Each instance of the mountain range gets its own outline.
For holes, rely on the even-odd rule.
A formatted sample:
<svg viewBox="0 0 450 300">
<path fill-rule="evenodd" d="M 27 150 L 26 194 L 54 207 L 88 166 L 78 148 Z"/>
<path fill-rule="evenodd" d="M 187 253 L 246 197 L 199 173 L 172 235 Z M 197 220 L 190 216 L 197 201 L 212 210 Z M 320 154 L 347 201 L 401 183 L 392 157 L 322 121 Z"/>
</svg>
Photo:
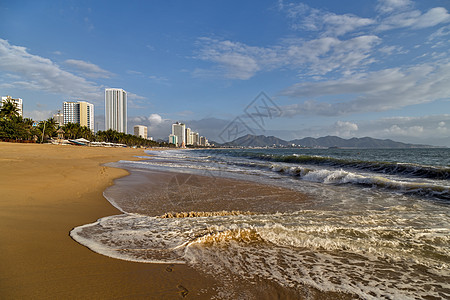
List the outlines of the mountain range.
<svg viewBox="0 0 450 300">
<path fill-rule="evenodd" d="M 309 137 L 287 141 L 281 139 L 273 136 L 269 136 L 259 135 L 259 136 L 247 134 L 232 141 L 223 144 L 215 143 L 217 146 L 230 147 L 271 147 L 275 146 L 280 147 L 292 146 L 293 144 L 297 146 L 312 148 L 327 148 L 331 147 L 348 148 L 433 148 L 434 146 L 418 144 L 411 144 L 398 142 L 388 139 L 377 139 L 368 137 L 344 139 L 336 136 L 328 136 L 317 138 Z"/>
</svg>

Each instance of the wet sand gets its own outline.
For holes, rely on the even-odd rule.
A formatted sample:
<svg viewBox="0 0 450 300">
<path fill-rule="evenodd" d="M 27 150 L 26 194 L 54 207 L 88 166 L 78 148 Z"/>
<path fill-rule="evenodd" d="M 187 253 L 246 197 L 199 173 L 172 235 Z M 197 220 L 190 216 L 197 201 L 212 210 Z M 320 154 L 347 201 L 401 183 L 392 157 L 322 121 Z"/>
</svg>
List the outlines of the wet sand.
<svg viewBox="0 0 450 300">
<path fill-rule="evenodd" d="M 246 181 L 210 176 L 178 173 L 162 171 L 131 169 L 131 174 L 116 181 L 114 186 L 109 187 L 105 192 L 105 196 L 118 204 L 124 211 L 152 216 L 158 216 L 169 213 L 192 212 L 229 212 L 238 211 L 244 213 L 269 213 L 284 212 L 303 209 L 305 202 L 311 200 L 305 195 L 293 190 Z"/>
<path fill-rule="evenodd" d="M 70 230 L 74 227 L 92 222 L 98 218 L 121 213 L 106 201 L 102 194 L 106 187 L 112 184 L 114 179 L 129 174 L 125 170 L 101 166 L 102 164 L 122 159 L 133 160 L 135 155 L 144 155 L 143 151 L 138 149 L 112 148 L 94 148 L 70 146 L 0 143 L 0 254 L 0 299 L 179 299 L 186 295 L 192 298 L 200 297 L 206 299 L 213 295 L 214 280 L 206 277 L 185 265 L 143 264 L 116 260 L 95 253 L 71 239 L 69 235 Z"/>
</svg>

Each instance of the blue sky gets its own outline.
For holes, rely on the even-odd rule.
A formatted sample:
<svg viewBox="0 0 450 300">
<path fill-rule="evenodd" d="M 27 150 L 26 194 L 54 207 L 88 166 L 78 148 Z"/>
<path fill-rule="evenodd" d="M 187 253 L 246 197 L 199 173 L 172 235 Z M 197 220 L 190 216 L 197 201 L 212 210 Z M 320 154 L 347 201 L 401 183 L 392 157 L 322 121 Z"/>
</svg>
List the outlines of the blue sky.
<svg viewBox="0 0 450 300">
<path fill-rule="evenodd" d="M 273 135 L 289 140 L 309 136 L 337 135 L 344 138 L 370 136 L 408 142 L 450 146 L 450 0 L 440 0 L 282 1 L 130 1 L 125 4 L 121 1 L 4 1 L 0 2 L 0 94 L 23 98 L 25 116 L 38 120 L 50 117 L 68 100 L 86 100 L 94 104 L 99 130 L 104 128 L 104 87 L 119 87 L 127 90 L 129 98 L 129 128 L 137 124 L 148 125 L 150 134 L 156 138 L 166 138 L 172 121 L 182 121 L 212 140 L 219 140 L 224 129 L 237 117 L 244 122 L 251 133 Z M 263 91 L 277 108 L 277 114 L 265 117 L 262 125 L 247 117 L 244 111 Z"/>
</svg>

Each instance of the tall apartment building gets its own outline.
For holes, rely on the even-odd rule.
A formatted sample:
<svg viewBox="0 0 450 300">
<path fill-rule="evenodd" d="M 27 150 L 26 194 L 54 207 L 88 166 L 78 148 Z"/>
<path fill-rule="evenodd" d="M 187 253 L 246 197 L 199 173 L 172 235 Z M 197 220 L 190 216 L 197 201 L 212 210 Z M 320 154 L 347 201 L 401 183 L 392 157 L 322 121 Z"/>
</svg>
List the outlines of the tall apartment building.
<svg viewBox="0 0 450 300">
<path fill-rule="evenodd" d="M 77 123 L 88 128 L 93 131 L 94 129 L 94 105 L 85 101 L 71 102 L 68 101 L 63 103 L 63 115 L 64 125 L 70 123 Z"/>
<path fill-rule="evenodd" d="M 186 131 L 185 124 L 184 124 L 177 122 L 173 124 L 172 125 L 172 135 L 178 136 L 177 137 L 177 144 L 175 144 L 179 147 L 186 145 Z"/>
<path fill-rule="evenodd" d="M 112 129 L 123 133 L 127 133 L 127 93 L 123 89 L 111 88 L 107 88 L 105 91 L 105 130 Z"/>
<path fill-rule="evenodd" d="M 207 138 L 202 136 L 200 137 L 200 141 L 199 145 L 202 146 L 209 146 L 209 143 Z"/>
<path fill-rule="evenodd" d="M 185 133 L 186 145 L 190 145 L 194 144 L 192 142 L 191 130 L 190 128 L 186 128 Z"/>
<path fill-rule="evenodd" d="M 23 117 L 23 102 L 21 98 L 13 98 L 10 96 L 2 96 L 0 104 L 0 108 L 3 104 L 3 103 L 9 100 L 9 101 L 13 101 L 16 105 L 18 110 L 19 115 Z"/>
<path fill-rule="evenodd" d="M 147 126 L 140 125 L 136 125 L 135 127 L 134 125 L 134 135 L 138 137 L 143 137 L 141 138 L 147 139 L 148 135 L 148 130 Z"/>
<path fill-rule="evenodd" d="M 199 145 L 200 145 L 200 141 L 199 134 L 198 132 L 191 132 L 192 145 L 196 146 Z"/>
</svg>

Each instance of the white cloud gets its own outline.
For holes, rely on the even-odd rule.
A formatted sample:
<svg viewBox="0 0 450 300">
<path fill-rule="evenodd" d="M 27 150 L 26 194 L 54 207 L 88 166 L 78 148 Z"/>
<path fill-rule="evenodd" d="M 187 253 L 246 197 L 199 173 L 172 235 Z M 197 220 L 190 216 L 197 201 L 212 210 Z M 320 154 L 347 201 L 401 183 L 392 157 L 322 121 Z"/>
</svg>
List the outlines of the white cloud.
<svg viewBox="0 0 450 300">
<path fill-rule="evenodd" d="M 389 136 L 399 137 L 400 136 L 418 137 L 419 136 L 424 132 L 424 128 L 425 127 L 416 125 L 412 126 L 405 126 L 401 127 L 395 124 L 388 128 L 384 129 L 384 133 Z"/>
<path fill-rule="evenodd" d="M 324 75 L 330 72 L 336 72 L 351 73 L 354 69 L 359 69 L 374 61 L 370 54 L 373 48 L 381 42 L 377 36 L 369 35 L 365 35 L 346 40 L 340 40 L 334 37 L 327 37 L 306 41 L 299 39 L 286 39 L 283 44 L 270 47 L 261 47 L 249 46 L 242 43 L 205 38 L 199 39 L 200 51 L 196 58 L 217 64 L 214 71 L 197 69 L 194 75 L 215 75 L 222 74 L 227 78 L 247 80 L 260 71 L 268 71 L 280 68 L 288 68 L 312 75 Z"/>
<path fill-rule="evenodd" d="M 445 26 L 438 29 L 437 31 L 430 35 L 429 40 L 431 41 L 437 38 L 438 38 L 450 35 L 450 25 L 446 26 Z"/>
<path fill-rule="evenodd" d="M 376 8 L 379 12 L 384 13 L 390 13 L 394 11 L 402 10 L 410 8 L 412 6 L 412 2 L 409 0 L 379 0 Z"/>
<path fill-rule="evenodd" d="M 331 134 L 343 137 L 349 137 L 354 136 L 356 130 L 357 132 L 358 130 L 358 125 L 355 123 L 350 122 L 346 121 L 337 121 L 334 125 L 334 132 Z"/>
<path fill-rule="evenodd" d="M 434 64 L 425 64 L 402 69 L 396 68 L 373 72 L 358 74 L 348 78 L 318 82 L 299 83 L 284 90 L 282 95 L 298 98 L 318 98 L 333 95 L 337 102 L 327 103 L 312 99 L 307 100 L 302 103 L 282 107 L 285 116 L 302 115 L 319 115 L 332 116 L 363 112 L 384 111 L 421 103 L 425 103 L 450 97 L 450 63 L 438 62 Z M 340 99 L 346 97 L 346 102 Z"/>
<path fill-rule="evenodd" d="M 227 78 L 240 79 L 246 80 L 252 77 L 261 68 L 259 59 L 269 54 L 271 50 L 248 46 L 240 43 L 228 41 L 223 41 L 207 38 L 200 38 L 199 42 L 201 46 L 200 52 L 197 58 L 216 63 L 223 72 Z"/>
<path fill-rule="evenodd" d="M 127 100 L 143 100 L 147 99 L 147 97 L 141 96 L 131 92 L 127 92 Z"/>
<path fill-rule="evenodd" d="M 444 126 L 439 126 L 443 124 L 449 124 L 450 120 L 450 114 L 443 114 L 441 115 L 433 115 L 417 117 L 397 117 L 383 118 L 374 120 L 354 122 L 346 121 L 339 121 L 333 124 L 320 126 L 308 127 L 291 132 L 291 137 L 300 138 L 309 136 L 318 137 L 329 135 L 336 135 L 344 138 L 355 137 L 364 137 L 369 136 L 374 138 L 387 139 L 409 143 L 423 144 L 427 144 L 439 146 L 450 146 L 450 130 Z"/>
<path fill-rule="evenodd" d="M 322 32 L 322 36 L 339 36 L 351 32 L 353 32 L 367 26 L 375 23 L 375 20 L 359 17 L 352 14 L 346 14 L 340 15 L 333 13 L 312 8 L 302 3 L 298 4 L 294 3 L 289 3 L 282 6 L 282 10 L 286 11 L 288 16 L 293 22 L 292 27 L 297 30 L 320 31 Z"/>
<path fill-rule="evenodd" d="M 66 64 L 71 66 L 74 67 L 79 70 L 86 76 L 94 78 L 109 78 L 113 76 L 114 74 L 101 68 L 98 66 L 89 62 L 82 61 L 82 60 L 69 59 L 65 61 Z"/>
<path fill-rule="evenodd" d="M 34 55 L 29 53 L 25 47 L 11 45 L 7 40 L 0 39 L 0 71 L 13 73 L 21 78 L 6 82 L 2 82 L 1 85 L 5 84 L 17 88 L 23 88 L 31 90 L 38 90 L 67 96 L 76 98 L 87 99 L 94 101 L 99 101 L 104 97 L 100 87 L 96 83 L 89 81 L 82 77 L 73 74 L 62 69 L 56 64 L 49 59 Z"/>
<path fill-rule="evenodd" d="M 435 115 L 416 117 L 394 117 L 359 123 L 359 127 L 361 131 L 370 136 L 382 138 L 387 138 L 414 143 L 420 143 L 445 146 L 450 146 L 450 131 L 445 126 L 450 120 L 450 114 L 444 114 L 440 115 Z"/>
<path fill-rule="evenodd" d="M 163 122 L 163 121 L 162 117 L 158 114 L 152 114 L 148 117 L 148 121 L 149 121 L 151 125 L 157 125 Z"/>
<path fill-rule="evenodd" d="M 389 30 L 397 28 L 405 28 L 409 27 L 415 29 L 419 29 L 436 26 L 436 25 L 441 24 L 450 23 L 450 15 L 445 8 L 441 7 L 435 7 L 426 12 L 422 14 L 419 10 L 413 10 L 397 13 L 392 14 L 382 20 L 376 30 L 382 31 Z"/>
</svg>

